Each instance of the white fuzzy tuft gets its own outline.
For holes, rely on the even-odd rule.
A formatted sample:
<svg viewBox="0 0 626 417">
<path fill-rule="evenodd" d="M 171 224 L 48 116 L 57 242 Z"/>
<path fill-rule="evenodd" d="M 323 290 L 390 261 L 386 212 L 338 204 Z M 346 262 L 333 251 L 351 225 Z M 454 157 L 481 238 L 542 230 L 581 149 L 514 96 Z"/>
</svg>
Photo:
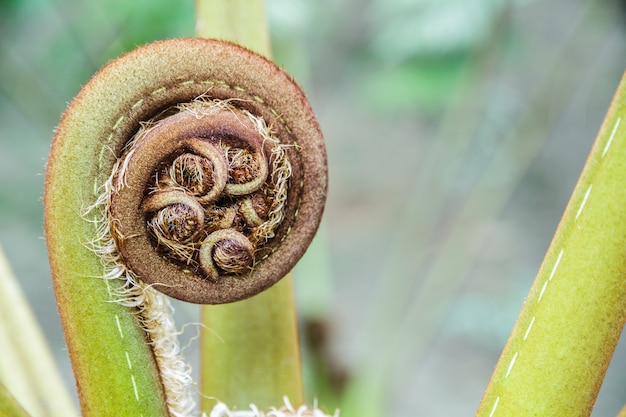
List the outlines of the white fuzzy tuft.
<svg viewBox="0 0 626 417">
<path fill-rule="evenodd" d="M 311 409 L 303 405 L 296 409 L 292 406 L 287 397 L 284 397 L 284 405 L 279 409 L 273 408 L 268 411 L 261 411 L 254 404 L 250 404 L 250 410 L 241 410 L 233 411 L 228 408 L 225 404 L 220 402 L 216 404 L 210 413 L 209 417 L 339 417 L 339 412 L 338 410 L 331 416 L 318 409 L 316 405 Z"/>
</svg>

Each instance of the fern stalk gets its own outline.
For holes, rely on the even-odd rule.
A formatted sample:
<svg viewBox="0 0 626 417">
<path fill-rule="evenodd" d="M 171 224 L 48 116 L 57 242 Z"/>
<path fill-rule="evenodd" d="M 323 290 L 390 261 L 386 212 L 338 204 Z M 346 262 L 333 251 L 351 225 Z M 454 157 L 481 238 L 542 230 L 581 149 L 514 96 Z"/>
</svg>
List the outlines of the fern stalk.
<svg viewBox="0 0 626 417">
<path fill-rule="evenodd" d="M 478 417 L 533 415 L 550 416 L 589 416 L 626 319 L 626 249 L 626 159 L 622 158 L 626 150 L 626 79 L 622 79 L 590 155 L 545 258 L 492 377 L 477 413 Z"/>
<path fill-rule="evenodd" d="M 232 304 L 202 307 L 202 322 L 210 331 L 202 332 L 202 347 L 201 391 L 204 395 L 201 409 L 209 411 L 217 399 L 232 407 L 247 408 L 251 402 L 262 409 L 281 405 L 286 395 L 295 406 L 303 402 L 302 378 L 292 279 L 289 275 L 269 290 L 250 299 Z M 269 58 L 271 54 L 269 36 L 262 0 L 196 0 L 196 33 L 198 37 L 216 38 L 235 42 Z"/>
</svg>

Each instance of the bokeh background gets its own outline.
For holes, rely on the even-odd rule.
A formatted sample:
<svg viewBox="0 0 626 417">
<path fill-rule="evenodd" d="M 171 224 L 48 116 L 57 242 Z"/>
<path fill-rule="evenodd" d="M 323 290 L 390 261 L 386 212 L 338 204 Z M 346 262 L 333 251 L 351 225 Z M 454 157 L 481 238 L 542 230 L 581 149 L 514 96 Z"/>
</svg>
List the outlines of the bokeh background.
<svg viewBox="0 0 626 417">
<path fill-rule="evenodd" d="M 276 61 L 294 75 L 310 97 L 327 140 L 330 169 L 330 193 L 320 235 L 295 272 L 301 322 L 308 393 L 330 409 L 343 403 L 348 417 L 356 403 L 369 407 L 373 416 L 472 416 L 539 266 L 626 65 L 626 9 L 620 0 L 266 0 Z M 163 38 L 194 35 L 192 0 L 151 1 L 147 0 L 0 0 L 0 241 L 42 325 L 72 390 L 73 382 L 55 304 L 43 238 L 42 203 L 45 164 L 54 128 L 67 104 L 94 72 L 110 59 L 141 44 Z M 620 343 L 592 416 L 615 416 L 626 401 L 626 344 Z M 180 325 L 197 321 L 195 307 L 177 304 Z M 192 340 L 199 327 L 190 325 L 185 336 Z M 192 357 L 198 348 L 192 342 L 186 352 Z"/>
</svg>

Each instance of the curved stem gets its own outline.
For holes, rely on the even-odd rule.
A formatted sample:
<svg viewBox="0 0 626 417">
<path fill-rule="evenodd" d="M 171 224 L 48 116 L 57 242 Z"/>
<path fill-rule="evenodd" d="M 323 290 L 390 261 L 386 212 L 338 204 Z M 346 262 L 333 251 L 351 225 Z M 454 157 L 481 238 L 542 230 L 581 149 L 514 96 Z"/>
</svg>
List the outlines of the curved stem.
<svg viewBox="0 0 626 417">
<path fill-rule="evenodd" d="M 532 415 L 555 416 L 589 416 L 626 318 L 626 287 L 624 283 L 626 268 L 626 163 L 623 156 L 626 151 L 626 120 L 626 78 L 621 82 L 603 125 L 525 304 L 502 354 L 476 415 L 482 417 Z"/>
<path fill-rule="evenodd" d="M 254 402 L 260 409 L 281 405 L 286 394 L 294 405 L 303 403 L 303 395 L 298 334 L 291 276 L 287 276 L 272 288 L 250 299 L 232 304 L 202 307 L 202 322 L 210 330 L 202 333 L 202 347 L 201 391 L 204 396 L 202 410 L 209 410 L 219 400 L 231 406 L 243 408 Z M 218 38 L 236 42 L 265 56 L 271 56 L 269 37 L 262 0 L 196 0 L 197 23 L 196 34 L 201 37 Z"/>
<path fill-rule="evenodd" d="M 99 193 L 98 187 L 99 163 L 103 150 L 102 136 L 110 130 L 110 121 L 96 116 L 107 113 L 103 108 L 116 104 L 117 96 L 104 94 L 84 93 L 76 101 L 72 110 L 66 113 L 53 143 L 47 170 L 44 199 L 46 236 L 57 301 L 78 388 L 83 416 L 110 416 L 113 409 L 117 415 L 132 416 L 167 416 L 163 392 L 152 352 L 146 341 L 145 333 L 136 320 L 135 309 L 111 301 L 116 287 L 122 285 L 121 281 L 104 279 L 107 273 L 100 259 L 87 245 L 98 237 L 97 224 L 101 214 L 96 212 L 93 219 L 84 217 L 82 212 L 94 205 Z M 120 91 L 118 85 L 110 85 L 110 91 Z"/>
<path fill-rule="evenodd" d="M 132 308 L 111 302 L 111 288 L 119 283 L 100 278 L 104 273 L 100 260 L 83 243 L 94 236 L 93 225 L 81 218 L 76 211 L 83 203 L 91 186 L 89 178 L 76 163 L 67 165 L 65 170 L 60 163 L 51 163 L 48 169 L 46 200 L 46 230 L 58 304 L 79 392 L 83 416 L 108 416 L 113 409 L 120 415 L 135 416 L 167 416 L 162 389 L 152 353 L 146 342 L 144 331 L 138 325 Z M 62 149 L 56 149 L 57 159 L 71 159 L 75 161 L 91 161 L 87 158 L 74 159 L 74 155 L 63 155 Z M 73 171 L 77 176 L 68 176 Z"/>
</svg>

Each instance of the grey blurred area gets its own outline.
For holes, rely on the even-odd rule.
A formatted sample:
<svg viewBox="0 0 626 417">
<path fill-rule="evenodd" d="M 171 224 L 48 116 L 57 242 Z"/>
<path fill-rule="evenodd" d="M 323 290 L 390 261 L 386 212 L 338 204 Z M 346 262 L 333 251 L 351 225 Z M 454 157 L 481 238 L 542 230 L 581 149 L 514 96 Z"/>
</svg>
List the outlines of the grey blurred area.
<svg viewBox="0 0 626 417">
<path fill-rule="evenodd" d="M 359 405 L 371 410 L 371 416 L 430 416 L 473 415 L 570 195 L 626 65 L 626 9 L 622 1 L 538 0 L 266 0 L 276 62 L 293 74 L 309 96 L 327 140 L 330 175 L 330 193 L 319 237 L 295 271 L 308 395 L 333 408 L 342 404 L 345 417 L 356 417 Z M 42 195 L 46 160 L 54 128 L 67 104 L 94 72 L 109 60 L 141 44 L 164 38 L 193 35 L 193 3 L 189 0 L 158 2 L 147 1 L 0 0 L 0 242 L 21 282 L 69 383 L 74 385 L 56 308 L 43 236 Z M 626 402 L 626 346 L 619 345 L 592 416 L 614 416 Z M 179 324 L 198 321 L 194 307 L 177 304 Z"/>
</svg>

